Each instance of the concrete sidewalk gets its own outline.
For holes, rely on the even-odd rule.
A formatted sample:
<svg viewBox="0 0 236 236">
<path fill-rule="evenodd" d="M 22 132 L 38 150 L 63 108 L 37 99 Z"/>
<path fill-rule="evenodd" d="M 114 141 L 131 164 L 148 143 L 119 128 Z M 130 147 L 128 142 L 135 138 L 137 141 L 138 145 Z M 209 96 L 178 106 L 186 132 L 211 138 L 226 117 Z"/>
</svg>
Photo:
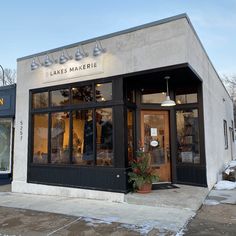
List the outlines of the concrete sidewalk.
<svg viewBox="0 0 236 236">
<path fill-rule="evenodd" d="M 150 194 L 143 195 L 137 194 L 131 194 L 127 195 L 128 201 L 129 203 L 117 203 L 98 200 L 93 200 L 52 196 L 47 196 L 6 192 L 0 192 L 0 206 L 7 207 L 24 209 L 54 213 L 72 216 L 79 218 L 80 217 L 94 219 L 98 219 L 104 222 L 113 222 L 139 226 L 150 230 L 155 229 L 168 231 L 176 233 L 193 217 L 209 191 L 205 188 L 179 186 L 179 189 L 169 190 L 158 190 L 154 191 Z M 145 200 L 146 198 L 147 205 L 145 205 Z M 166 204 L 162 204 L 165 200 Z M 153 206 L 151 203 L 153 200 Z"/>
</svg>

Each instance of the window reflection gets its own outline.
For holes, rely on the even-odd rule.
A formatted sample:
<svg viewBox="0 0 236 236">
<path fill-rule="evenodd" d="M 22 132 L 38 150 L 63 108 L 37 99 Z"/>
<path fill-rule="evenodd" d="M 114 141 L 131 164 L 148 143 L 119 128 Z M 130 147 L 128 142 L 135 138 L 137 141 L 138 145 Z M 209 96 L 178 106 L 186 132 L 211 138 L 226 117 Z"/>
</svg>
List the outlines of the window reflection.
<svg viewBox="0 0 236 236">
<path fill-rule="evenodd" d="M 93 125 L 92 110 L 83 110 L 79 111 L 73 111 L 73 149 L 72 162 L 73 164 L 84 165 L 89 165 L 93 164 L 94 157 L 93 146 Z"/>
<path fill-rule="evenodd" d="M 142 90 L 142 95 L 141 100 L 142 98 L 142 103 L 162 103 L 166 98 L 166 93 L 164 92 L 154 93 L 150 91 L 150 94 L 149 91 L 145 90 L 143 92 Z M 146 93 L 148 94 L 145 94 Z"/>
<path fill-rule="evenodd" d="M 47 108 L 48 106 L 48 92 L 44 92 L 40 93 L 37 93 L 33 94 L 32 105 L 32 106 L 34 109 L 43 108 Z"/>
<path fill-rule="evenodd" d="M 187 109 L 183 110 L 180 110 L 176 112 L 177 132 L 177 138 L 178 144 L 177 142 L 178 152 L 178 162 L 199 164 L 200 162 L 200 152 L 199 135 L 198 114 L 198 110 L 196 109 Z"/>
<path fill-rule="evenodd" d="M 72 93 L 72 103 L 74 104 L 78 104 L 82 103 L 89 102 L 93 101 L 93 95 L 92 86 L 82 86 L 78 87 L 73 87 L 71 91 Z"/>
<path fill-rule="evenodd" d="M 176 103 L 179 104 L 186 104 L 191 103 L 195 103 L 199 102 L 197 100 L 197 93 L 191 93 L 193 94 L 188 94 L 176 95 Z"/>
<path fill-rule="evenodd" d="M 44 164 L 48 163 L 48 114 L 37 114 L 33 116 L 34 131 L 33 142 L 33 163 L 37 163 Z"/>
<path fill-rule="evenodd" d="M 100 109 L 96 109 L 96 131 L 97 135 L 96 139 L 97 153 L 97 165 L 104 166 L 102 165 L 106 165 L 110 166 L 113 165 L 113 134 L 112 113 L 112 108 L 104 108 Z"/>
<path fill-rule="evenodd" d="M 69 113 L 67 112 L 59 112 L 57 113 L 52 113 L 51 118 L 51 163 L 68 163 L 70 162 L 69 157 Z"/>
<path fill-rule="evenodd" d="M 100 102 L 107 101 L 111 100 L 112 98 L 112 83 L 104 83 L 100 84 L 96 84 L 95 89 L 96 87 L 96 101 Z"/>
<path fill-rule="evenodd" d="M 11 170 L 10 162 L 11 154 L 10 143 L 11 145 L 11 120 L 1 120 L 0 118 L 0 172 L 10 172 Z"/>
<path fill-rule="evenodd" d="M 63 106 L 69 104 L 69 89 L 60 89 L 62 90 L 57 90 L 49 92 L 51 93 L 51 106 Z"/>
</svg>

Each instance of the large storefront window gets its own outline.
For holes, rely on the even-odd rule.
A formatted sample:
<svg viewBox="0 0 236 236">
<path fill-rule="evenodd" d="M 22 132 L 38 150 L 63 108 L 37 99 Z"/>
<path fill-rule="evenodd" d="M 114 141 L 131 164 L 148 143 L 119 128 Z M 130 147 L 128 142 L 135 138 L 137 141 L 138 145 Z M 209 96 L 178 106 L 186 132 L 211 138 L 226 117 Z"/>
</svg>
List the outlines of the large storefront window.
<svg viewBox="0 0 236 236">
<path fill-rule="evenodd" d="M 54 164 L 90 166 L 112 166 L 114 161 L 113 144 L 113 111 L 112 107 L 103 107 L 102 104 L 112 99 L 112 83 L 105 83 L 101 84 L 93 84 L 81 86 L 76 86 L 60 89 L 50 90 L 38 92 L 32 94 L 32 111 L 31 109 L 32 119 L 31 123 L 32 125 L 32 162 L 35 164 Z M 96 91 L 96 102 L 94 99 L 94 91 Z"/>
<path fill-rule="evenodd" d="M 187 163 L 200 164 L 200 153 L 199 132 L 198 113 L 198 109 L 185 109 L 183 110 L 178 110 L 176 113 L 177 135 L 177 144 L 178 154 L 177 159 L 179 163 Z"/>
<path fill-rule="evenodd" d="M 11 147 L 11 124 L 12 124 L 11 120 L 0 120 L 0 173 L 10 173 L 11 171 Z"/>
</svg>

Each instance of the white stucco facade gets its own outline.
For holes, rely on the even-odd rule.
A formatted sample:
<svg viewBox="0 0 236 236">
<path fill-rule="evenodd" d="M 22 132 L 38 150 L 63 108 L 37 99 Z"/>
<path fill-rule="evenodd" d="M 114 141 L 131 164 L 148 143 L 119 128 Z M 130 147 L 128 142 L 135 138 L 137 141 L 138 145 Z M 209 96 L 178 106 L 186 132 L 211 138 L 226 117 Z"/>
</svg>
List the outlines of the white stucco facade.
<svg viewBox="0 0 236 236">
<path fill-rule="evenodd" d="M 233 119 L 233 107 L 232 102 L 194 32 L 191 24 L 186 16 L 182 15 L 183 16 L 171 18 L 155 24 L 146 27 L 142 27 L 122 33 L 118 33 L 101 39 L 102 44 L 106 51 L 99 60 L 102 65 L 102 69 L 96 73 L 85 73 L 82 77 L 78 71 L 78 76 L 72 77 L 65 75 L 64 79 L 55 80 L 44 82 L 45 75 L 51 70 L 62 69 L 61 65 L 57 64 L 50 68 L 42 67 L 39 70 L 31 71 L 30 66 L 34 56 L 19 59 L 17 66 L 17 83 L 16 106 L 14 164 L 12 191 L 42 194 L 83 197 L 87 198 L 108 199 L 115 201 L 123 201 L 123 194 L 119 193 L 109 193 L 100 191 L 51 186 L 27 183 L 28 144 L 29 102 L 29 90 L 31 89 L 95 79 L 141 71 L 162 67 L 187 63 L 193 68 L 203 82 L 203 97 L 204 117 L 205 139 L 205 148 L 207 172 L 207 184 L 210 189 L 216 181 L 217 174 L 225 162 L 231 159 L 232 154 L 229 141 L 229 149 L 224 149 L 224 142 L 223 119 L 230 126 Z M 92 50 L 95 44 L 95 40 L 91 40 L 82 44 L 85 51 L 91 54 L 86 60 L 91 61 L 97 60 L 92 56 Z M 51 50 L 49 54 L 55 58 L 59 58 L 62 49 Z M 74 55 L 78 45 L 67 47 L 67 51 L 69 55 Z M 41 62 L 45 58 L 45 52 L 38 55 Z M 68 68 L 71 63 L 75 63 L 70 60 L 67 64 Z"/>
</svg>

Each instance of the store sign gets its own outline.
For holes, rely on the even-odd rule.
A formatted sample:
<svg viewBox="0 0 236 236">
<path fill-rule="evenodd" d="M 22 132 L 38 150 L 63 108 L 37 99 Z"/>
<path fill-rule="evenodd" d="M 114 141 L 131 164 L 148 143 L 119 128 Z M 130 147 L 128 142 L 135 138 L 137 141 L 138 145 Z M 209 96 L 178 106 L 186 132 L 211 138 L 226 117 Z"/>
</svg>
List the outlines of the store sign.
<svg viewBox="0 0 236 236">
<path fill-rule="evenodd" d="M 87 57 L 80 61 L 70 60 L 66 63 L 62 65 L 60 64 L 55 64 L 47 68 L 45 68 L 45 74 L 44 78 L 45 78 L 44 82 L 46 83 L 55 81 L 82 77 L 96 74 L 103 73 L 103 57 L 102 55 L 96 58 L 91 58 Z"/>
<path fill-rule="evenodd" d="M 11 109 L 10 108 L 10 95 L 0 95 L 0 111 L 3 110 Z"/>
</svg>

